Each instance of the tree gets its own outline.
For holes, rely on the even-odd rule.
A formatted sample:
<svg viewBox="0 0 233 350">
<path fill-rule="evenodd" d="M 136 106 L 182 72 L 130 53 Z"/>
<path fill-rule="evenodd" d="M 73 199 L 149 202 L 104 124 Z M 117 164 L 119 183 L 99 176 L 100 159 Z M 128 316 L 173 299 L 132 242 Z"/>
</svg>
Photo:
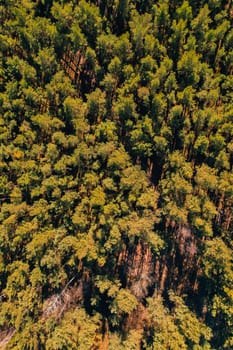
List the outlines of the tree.
<svg viewBox="0 0 233 350">
<path fill-rule="evenodd" d="M 145 39 L 146 34 L 151 32 L 152 25 L 152 21 L 151 15 L 147 13 L 142 15 L 139 15 L 137 11 L 135 9 L 131 14 L 131 20 L 129 23 L 131 33 L 133 40 L 134 48 L 136 56 L 137 57 L 143 57 L 144 45 L 143 43 Z"/>
<path fill-rule="evenodd" d="M 102 25 L 98 7 L 92 4 L 90 4 L 84 0 L 79 1 L 79 6 L 75 8 L 75 16 L 77 19 L 80 27 L 82 31 L 85 35 L 91 47 L 92 47 L 96 44 L 97 37 L 101 30 L 101 25 Z"/>
</svg>

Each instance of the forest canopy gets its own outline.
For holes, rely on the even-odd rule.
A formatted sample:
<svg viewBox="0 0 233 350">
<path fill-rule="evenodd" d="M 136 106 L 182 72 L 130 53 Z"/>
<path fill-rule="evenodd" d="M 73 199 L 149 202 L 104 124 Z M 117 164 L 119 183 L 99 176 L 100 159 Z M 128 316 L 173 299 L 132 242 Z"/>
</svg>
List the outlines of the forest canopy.
<svg viewBox="0 0 233 350">
<path fill-rule="evenodd" d="M 233 348 L 233 271 L 232 267 L 233 229 L 232 209 L 233 205 L 233 9 L 231 0 L 110 0 L 60 0 L 1 0 L 0 5 L 0 293 L 0 348 L 11 350 L 88 350 L 140 350 L 227 350 Z"/>
</svg>

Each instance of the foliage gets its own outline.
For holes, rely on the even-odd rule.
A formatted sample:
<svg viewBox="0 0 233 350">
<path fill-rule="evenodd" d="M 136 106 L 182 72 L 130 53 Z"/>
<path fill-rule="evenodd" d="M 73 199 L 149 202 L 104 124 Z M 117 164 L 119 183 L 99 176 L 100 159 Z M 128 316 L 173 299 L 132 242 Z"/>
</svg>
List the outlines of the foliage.
<svg viewBox="0 0 233 350">
<path fill-rule="evenodd" d="M 232 292 L 232 223 L 233 187 L 232 48 L 232 1 L 211 0 L 157 1 L 119 0 L 38 1 L 19 0 L 1 2 L 0 9 L 0 272 L 0 345 L 10 349 L 193 349 L 229 349 L 233 347 Z"/>
</svg>

